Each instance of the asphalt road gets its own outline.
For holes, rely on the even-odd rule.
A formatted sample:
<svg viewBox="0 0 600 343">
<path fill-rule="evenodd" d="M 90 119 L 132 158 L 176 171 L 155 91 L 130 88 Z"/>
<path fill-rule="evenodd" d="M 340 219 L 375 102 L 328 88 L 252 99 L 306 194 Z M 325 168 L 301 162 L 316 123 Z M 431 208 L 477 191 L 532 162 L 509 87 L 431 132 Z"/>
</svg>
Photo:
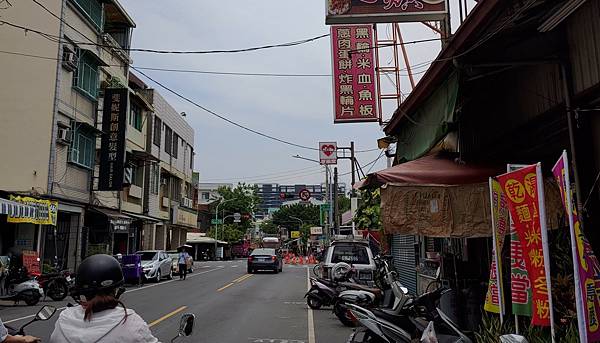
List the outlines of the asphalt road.
<svg viewBox="0 0 600 343">
<path fill-rule="evenodd" d="M 314 311 L 307 308 L 304 297 L 308 283 L 308 269 L 304 266 L 284 266 L 284 272 L 279 274 L 266 273 L 246 274 L 245 259 L 236 261 L 196 263 L 195 270 L 185 281 L 179 281 L 177 277 L 172 281 L 163 281 L 157 284 L 152 283 L 139 287 L 131 287 L 122 297 L 123 302 L 143 317 L 149 324 L 153 333 L 161 342 L 168 342 L 176 335 L 181 314 L 189 312 L 196 314 L 196 325 L 192 337 L 178 339 L 177 342 L 253 342 L 288 343 L 345 342 L 352 330 L 343 326 L 328 309 Z M 55 302 L 47 300 L 36 306 L 17 305 L 7 302 L 0 303 L 0 317 L 7 324 L 17 328 L 31 319 L 41 306 L 48 304 L 62 309 L 68 302 Z M 34 323 L 26 329 L 26 333 L 40 337 L 48 343 L 58 312 L 50 321 Z"/>
</svg>

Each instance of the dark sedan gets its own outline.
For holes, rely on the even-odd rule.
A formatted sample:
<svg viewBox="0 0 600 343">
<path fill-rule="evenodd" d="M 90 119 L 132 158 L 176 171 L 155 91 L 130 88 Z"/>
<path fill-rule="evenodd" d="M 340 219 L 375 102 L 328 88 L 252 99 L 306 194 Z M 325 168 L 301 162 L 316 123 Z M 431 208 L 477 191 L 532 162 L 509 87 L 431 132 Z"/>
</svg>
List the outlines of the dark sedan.
<svg viewBox="0 0 600 343">
<path fill-rule="evenodd" d="M 277 253 L 275 249 L 269 248 L 254 249 L 248 258 L 247 269 L 248 273 L 253 273 L 259 270 L 270 270 L 276 272 L 274 273 L 282 272 L 283 262 L 281 256 Z"/>
</svg>

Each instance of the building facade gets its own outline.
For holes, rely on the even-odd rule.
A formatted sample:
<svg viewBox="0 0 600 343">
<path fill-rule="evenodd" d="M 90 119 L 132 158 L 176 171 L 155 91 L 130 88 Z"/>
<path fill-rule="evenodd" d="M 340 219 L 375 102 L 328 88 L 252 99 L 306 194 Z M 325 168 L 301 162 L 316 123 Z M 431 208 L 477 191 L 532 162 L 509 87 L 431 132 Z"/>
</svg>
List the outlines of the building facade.
<svg viewBox="0 0 600 343">
<path fill-rule="evenodd" d="M 0 92 L 0 111 L 4 119 L 0 131 L 0 144 L 5 148 L 0 150 L 0 156 L 5 162 L 0 167 L 0 256 L 12 252 L 33 251 L 38 253 L 45 268 L 56 264 L 61 268 L 75 268 L 82 258 L 95 253 L 125 254 L 144 249 L 175 247 L 185 241 L 185 229 L 197 227 L 192 178 L 194 131 L 163 98 L 130 73 L 129 47 L 135 23 L 117 0 L 50 0 L 42 3 L 30 2 L 11 3 L 2 12 L 2 19 L 19 26 L 7 25 L 0 30 L 0 38 L 5 52 L 0 55 L 0 73 L 4 82 L 11 85 Z M 104 152 L 123 149 L 117 175 L 112 190 L 102 186 L 105 174 L 102 170 Z M 114 133 L 125 137 L 117 142 L 106 128 L 106 119 L 111 117 L 113 108 L 105 108 L 106 95 L 120 93 L 121 114 Z M 23 26 L 42 33 L 24 32 Z"/>
<path fill-rule="evenodd" d="M 306 188 L 311 194 L 311 198 L 321 201 L 325 200 L 327 186 L 321 184 L 317 185 L 293 184 L 295 185 L 271 184 L 257 184 L 258 194 L 261 200 L 258 210 L 257 217 L 263 217 L 267 216 L 271 213 L 282 206 L 287 201 L 300 200 L 299 193 Z M 346 188 L 345 184 L 338 184 L 338 192 L 341 196 L 346 193 Z M 333 184 L 331 189 L 333 192 Z"/>
</svg>

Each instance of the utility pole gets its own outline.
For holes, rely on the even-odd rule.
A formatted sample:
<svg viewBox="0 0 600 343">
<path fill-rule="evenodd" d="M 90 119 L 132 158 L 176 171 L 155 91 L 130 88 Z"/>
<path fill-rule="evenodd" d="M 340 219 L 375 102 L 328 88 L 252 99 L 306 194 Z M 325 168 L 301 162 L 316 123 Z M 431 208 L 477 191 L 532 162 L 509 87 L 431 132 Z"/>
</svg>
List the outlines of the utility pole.
<svg viewBox="0 0 600 343">
<path fill-rule="evenodd" d="M 338 193 L 338 170 L 336 166 L 334 169 L 334 187 L 333 194 L 334 200 L 333 198 L 334 212 L 334 234 L 335 232 L 339 233 L 340 224 Z"/>
<path fill-rule="evenodd" d="M 325 203 L 326 203 L 328 207 L 331 206 L 330 201 L 329 203 L 330 196 L 329 198 L 330 191 L 329 186 L 330 188 L 329 181 L 329 168 L 326 164 L 325 167 L 325 189 L 326 187 L 325 194 L 325 199 L 326 199 Z M 330 232 L 329 233 L 330 222 L 329 213 L 329 209 L 327 211 L 327 215 L 324 219 L 324 224 L 325 234 L 326 240 L 329 240 Z M 320 214 L 323 216 L 323 213 Z"/>
<path fill-rule="evenodd" d="M 351 162 L 351 172 L 352 176 L 351 179 L 351 183 L 352 187 L 354 186 L 355 182 L 355 167 L 356 169 L 355 162 L 355 155 L 354 142 L 352 141 L 350 146 L 350 150 L 351 158 L 350 156 Z M 352 190 L 352 194 L 354 195 L 354 187 Z"/>
</svg>

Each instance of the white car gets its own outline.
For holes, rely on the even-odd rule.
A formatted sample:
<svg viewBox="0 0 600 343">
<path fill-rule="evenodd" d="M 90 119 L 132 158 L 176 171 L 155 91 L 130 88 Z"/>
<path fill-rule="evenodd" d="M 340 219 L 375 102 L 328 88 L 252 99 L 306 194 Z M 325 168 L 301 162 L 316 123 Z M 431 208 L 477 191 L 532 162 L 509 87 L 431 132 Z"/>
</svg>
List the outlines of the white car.
<svg viewBox="0 0 600 343">
<path fill-rule="evenodd" d="M 165 251 L 159 250 L 148 250 L 144 251 L 139 251 L 135 254 L 141 256 L 141 263 L 143 270 L 144 276 L 146 280 L 153 280 L 158 283 L 163 278 L 172 279 L 173 275 L 171 266 L 172 260 Z"/>
<path fill-rule="evenodd" d="M 331 273 L 333 266 L 340 262 L 344 262 L 350 264 L 356 271 L 355 280 L 371 285 L 374 281 L 374 272 L 376 269 L 376 265 L 374 261 L 372 252 L 367 241 L 361 239 L 345 238 L 333 241 L 324 254 L 323 269 L 323 275 L 327 278 L 332 279 Z"/>
</svg>

